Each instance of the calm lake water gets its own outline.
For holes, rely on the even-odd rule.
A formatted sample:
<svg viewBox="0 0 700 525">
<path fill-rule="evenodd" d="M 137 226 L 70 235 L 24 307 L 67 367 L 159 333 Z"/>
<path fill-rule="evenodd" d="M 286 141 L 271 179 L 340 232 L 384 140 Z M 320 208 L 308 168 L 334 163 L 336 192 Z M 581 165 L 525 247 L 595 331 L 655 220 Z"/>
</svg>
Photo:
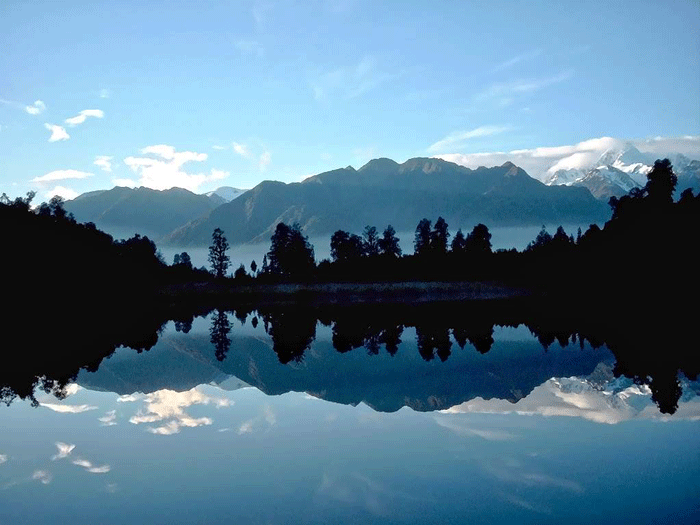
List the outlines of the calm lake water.
<svg viewBox="0 0 700 525">
<path fill-rule="evenodd" d="M 0 410 L 0 524 L 29 523 L 524 523 L 700 523 L 700 385 L 679 375 L 682 394 L 673 416 L 660 411 L 649 387 L 613 373 L 617 358 L 606 346 L 551 341 L 523 326 L 472 326 L 464 332 L 429 323 L 349 325 L 351 319 L 304 319 L 287 312 L 236 314 L 215 311 L 190 323 L 167 323 L 155 346 L 144 353 L 121 347 L 93 372 L 82 370 L 62 400 L 37 392 L 38 408 L 18 399 Z"/>
</svg>

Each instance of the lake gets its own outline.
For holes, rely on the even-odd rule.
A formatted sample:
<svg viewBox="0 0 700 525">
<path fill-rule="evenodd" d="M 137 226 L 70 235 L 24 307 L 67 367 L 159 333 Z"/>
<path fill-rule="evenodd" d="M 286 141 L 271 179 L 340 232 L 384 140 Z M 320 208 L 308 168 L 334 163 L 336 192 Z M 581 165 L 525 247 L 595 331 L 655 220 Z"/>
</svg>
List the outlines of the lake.
<svg viewBox="0 0 700 525">
<path fill-rule="evenodd" d="M 19 396 L 0 408 L 0 523 L 19 523 L 385 523 L 691 523 L 700 521 L 700 384 L 675 371 L 670 381 L 680 389 L 677 396 L 665 401 L 661 375 L 637 382 L 619 372 L 637 366 L 613 336 L 600 335 L 603 345 L 561 326 L 516 321 L 486 304 L 462 306 L 280 307 L 211 312 L 165 323 L 147 352 L 121 346 L 97 366 L 84 367 L 59 399 L 36 388 L 36 407 L 14 386 Z"/>
</svg>

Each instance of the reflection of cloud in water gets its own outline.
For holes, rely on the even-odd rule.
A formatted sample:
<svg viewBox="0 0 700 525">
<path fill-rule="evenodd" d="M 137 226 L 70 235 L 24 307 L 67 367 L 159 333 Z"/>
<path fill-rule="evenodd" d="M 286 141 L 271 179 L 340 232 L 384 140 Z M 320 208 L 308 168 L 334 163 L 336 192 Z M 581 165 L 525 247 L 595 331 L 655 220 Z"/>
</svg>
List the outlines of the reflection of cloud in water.
<svg viewBox="0 0 700 525">
<path fill-rule="evenodd" d="M 51 460 L 54 461 L 68 457 L 72 452 L 75 448 L 75 444 L 68 444 L 60 442 L 56 442 L 55 444 L 57 448 L 57 454 L 51 457 Z"/>
<path fill-rule="evenodd" d="M 99 474 L 106 473 L 110 471 L 111 467 L 108 465 L 97 466 L 93 465 L 90 461 L 82 459 L 76 458 L 78 459 L 73 460 L 73 464 L 84 468 L 87 472 Z"/>
<path fill-rule="evenodd" d="M 40 403 L 40 406 L 44 407 L 59 413 L 71 413 L 75 414 L 97 409 L 98 407 L 90 405 L 82 404 L 84 405 L 70 405 L 64 404 L 44 403 Z"/>
<path fill-rule="evenodd" d="M 170 435 L 178 433 L 182 427 L 198 427 L 212 424 L 212 419 L 207 417 L 193 418 L 185 412 L 185 408 L 195 405 L 204 405 L 213 404 L 218 408 L 230 406 L 232 403 L 227 398 L 215 398 L 207 395 L 197 389 L 197 387 L 185 392 L 180 392 L 164 389 L 146 395 L 142 398 L 145 405 L 145 409 L 139 409 L 137 413 L 128 420 L 133 424 L 164 422 L 161 426 L 147 428 L 150 433 L 161 435 Z M 121 401 L 135 401 L 131 398 Z"/>
<path fill-rule="evenodd" d="M 585 379 L 572 377 L 570 378 L 553 378 L 533 390 L 529 395 L 513 404 L 506 400 L 497 399 L 485 400 L 479 397 L 440 412 L 453 414 L 460 413 L 513 413 L 529 415 L 580 417 L 594 422 L 612 424 L 632 419 L 647 419 L 670 420 L 670 417 L 660 412 L 651 398 L 651 391 L 648 386 L 633 384 L 629 379 L 621 378 L 610 382 L 602 388 Z M 673 419 L 700 419 L 700 398 L 694 394 L 691 388 L 683 388 L 688 394 L 683 396 Z"/>
<path fill-rule="evenodd" d="M 270 404 L 263 406 L 263 413 L 256 417 L 243 422 L 238 428 L 237 433 L 240 435 L 252 432 L 263 420 L 267 423 L 267 430 L 277 423 L 276 415 Z"/>
<path fill-rule="evenodd" d="M 439 425 L 452 431 L 460 435 L 467 436 L 476 436 L 489 441 L 506 441 L 516 439 L 515 435 L 505 431 L 500 430 L 482 429 L 478 429 L 466 426 L 457 421 L 453 417 L 442 415 L 435 415 L 434 418 Z"/>
<path fill-rule="evenodd" d="M 142 398 L 141 397 L 134 394 L 129 394 L 131 395 L 122 395 L 117 398 L 117 402 L 133 402 L 137 401 Z"/>
<path fill-rule="evenodd" d="M 116 410 L 111 410 L 107 412 L 104 416 L 97 419 L 101 422 L 101 426 L 112 426 L 117 425 L 116 418 Z"/>
<path fill-rule="evenodd" d="M 413 495 L 393 490 L 379 482 L 364 475 L 356 472 L 345 475 L 333 475 L 324 473 L 320 484 L 316 491 L 317 504 L 327 498 L 334 507 L 339 503 L 351 506 L 358 506 L 375 516 L 388 516 L 390 512 L 389 505 L 398 501 L 414 501 L 418 498 Z"/>
<path fill-rule="evenodd" d="M 487 461 L 482 464 L 484 471 L 501 482 L 519 486 L 542 488 L 551 489 L 556 489 L 575 494 L 582 494 L 585 490 L 579 483 L 568 479 L 534 471 L 534 468 L 522 464 L 518 461 L 513 461 L 507 458 L 501 460 Z"/>
<path fill-rule="evenodd" d="M 51 483 L 52 479 L 52 475 L 48 471 L 42 470 L 36 470 L 32 475 L 32 480 L 36 480 L 40 482 L 45 485 Z"/>
<path fill-rule="evenodd" d="M 4 454 L 0 454 L 0 464 L 7 462 L 8 458 L 8 456 Z"/>
<path fill-rule="evenodd" d="M 504 494 L 503 497 L 509 502 L 515 505 L 524 509 L 532 511 L 537 513 L 551 515 L 551 510 L 545 507 L 537 506 L 525 500 L 521 497 L 511 494 Z"/>
</svg>

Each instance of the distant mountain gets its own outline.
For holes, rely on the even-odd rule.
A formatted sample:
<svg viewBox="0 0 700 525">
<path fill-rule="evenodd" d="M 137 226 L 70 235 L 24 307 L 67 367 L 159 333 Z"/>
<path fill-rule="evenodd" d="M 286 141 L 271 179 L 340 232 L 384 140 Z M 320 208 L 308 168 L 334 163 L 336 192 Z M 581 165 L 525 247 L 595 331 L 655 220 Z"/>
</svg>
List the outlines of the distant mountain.
<svg viewBox="0 0 700 525">
<path fill-rule="evenodd" d="M 670 158 L 678 178 L 677 195 L 687 188 L 691 188 L 695 191 L 700 191 L 700 161 L 690 159 L 681 154 L 655 155 L 641 152 L 631 144 L 627 143 L 620 147 L 606 150 L 596 162 L 589 166 L 565 170 L 558 170 L 547 177 L 544 182 L 548 185 L 580 186 L 589 189 L 596 198 L 606 202 L 612 196 L 619 197 L 626 194 L 634 187 L 643 187 L 646 183 L 648 174 L 651 170 L 655 161 L 659 158 Z"/>
<path fill-rule="evenodd" d="M 65 203 L 66 211 L 73 213 L 78 222 L 93 222 L 99 228 L 118 238 L 127 238 L 136 233 L 149 236 L 152 240 L 157 240 L 181 225 L 207 214 L 218 204 L 206 195 L 198 195 L 184 189 L 176 188 L 160 191 L 143 187 L 137 188 L 116 187 L 110 190 L 96 191 L 83 194 Z"/>
<path fill-rule="evenodd" d="M 205 195 L 211 198 L 215 202 L 217 206 L 226 202 L 229 202 L 239 197 L 245 193 L 248 189 L 242 189 L 226 186 L 224 186 L 212 191 L 205 193 Z"/>
<path fill-rule="evenodd" d="M 338 169 L 310 177 L 299 183 L 285 184 L 280 182 L 264 181 L 238 198 L 211 211 L 207 216 L 195 220 L 172 232 L 163 241 L 176 246 L 208 245 L 213 230 L 220 226 L 231 243 L 267 240 L 278 222 L 298 222 L 307 235 L 326 235 L 340 229 L 358 232 L 366 225 L 376 225 L 380 230 L 390 223 L 397 231 L 413 230 L 423 217 L 433 220 L 442 215 L 448 222 L 453 233 L 459 227 L 471 229 L 478 221 L 490 225 L 535 225 L 574 222 L 597 222 L 608 218 L 608 207 L 595 199 L 587 189 L 578 187 L 547 186 L 510 162 L 498 167 L 470 169 L 436 158 L 415 158 L 399 164 L 389 159 L 374 159 L 358 170 L 351 167 Z"/>
</svg>

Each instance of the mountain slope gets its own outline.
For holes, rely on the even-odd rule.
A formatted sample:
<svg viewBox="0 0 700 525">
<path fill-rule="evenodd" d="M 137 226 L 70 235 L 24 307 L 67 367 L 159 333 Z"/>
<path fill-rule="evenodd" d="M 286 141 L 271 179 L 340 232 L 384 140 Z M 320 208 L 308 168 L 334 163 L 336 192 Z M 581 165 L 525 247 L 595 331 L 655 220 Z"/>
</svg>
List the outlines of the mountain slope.
<svg viewBox="0 0 700 525">
<path fill-rule="evenodd" d="M 436 158 L 415 158 L 399 164 L 389 159 L 374 159 L 358 170 L 348 167 L 310 177 L 300 183 L 263 182 L 240 197 L 213 210 L 208 215 L 177 229 L 165 238 L 164 242 L 179 246 L 207 245 L 215 228 L 222 228 L 230 242 L 237 243 L 268 239 L 278 222 L 298 222 L 307 235 L 327 235 L 338 229 L 359 231 L 366 225 L 375 225 L 380 229 L 391 223 L 397 230 L 412 230 L 423 217 L 433 220 L 442 215 L 455 231 L 459 227 L 470 228 L 480 221 L 488 225 L 539 225 L 544 223 L 591 222 L 607 219 L 608 207 L 593 198 L 588 189 L 576 187 L 549 187 L 527 175 L 523 170 L 509 162 L 499 167 L 470 169 Z"/>
<path fill-rule="evenodd" d="M 142 187 L 134 189 L 122 187 L 116 187 L 110 190 L 91 192 L 82 195 L 65 203 L 66 211 L 73 213 L 78 222 L 93 222 L 99 228 L 117 237 L 129 237 L 136 233 L 148 236 L 154 240 L 158 240 L 164 235 L 181 225 L 206 214 L 216 206 L 216 202 L 204 195 L 198 195 L 183 189 L 177 188 L 161 191 Z"/>
</svg>

